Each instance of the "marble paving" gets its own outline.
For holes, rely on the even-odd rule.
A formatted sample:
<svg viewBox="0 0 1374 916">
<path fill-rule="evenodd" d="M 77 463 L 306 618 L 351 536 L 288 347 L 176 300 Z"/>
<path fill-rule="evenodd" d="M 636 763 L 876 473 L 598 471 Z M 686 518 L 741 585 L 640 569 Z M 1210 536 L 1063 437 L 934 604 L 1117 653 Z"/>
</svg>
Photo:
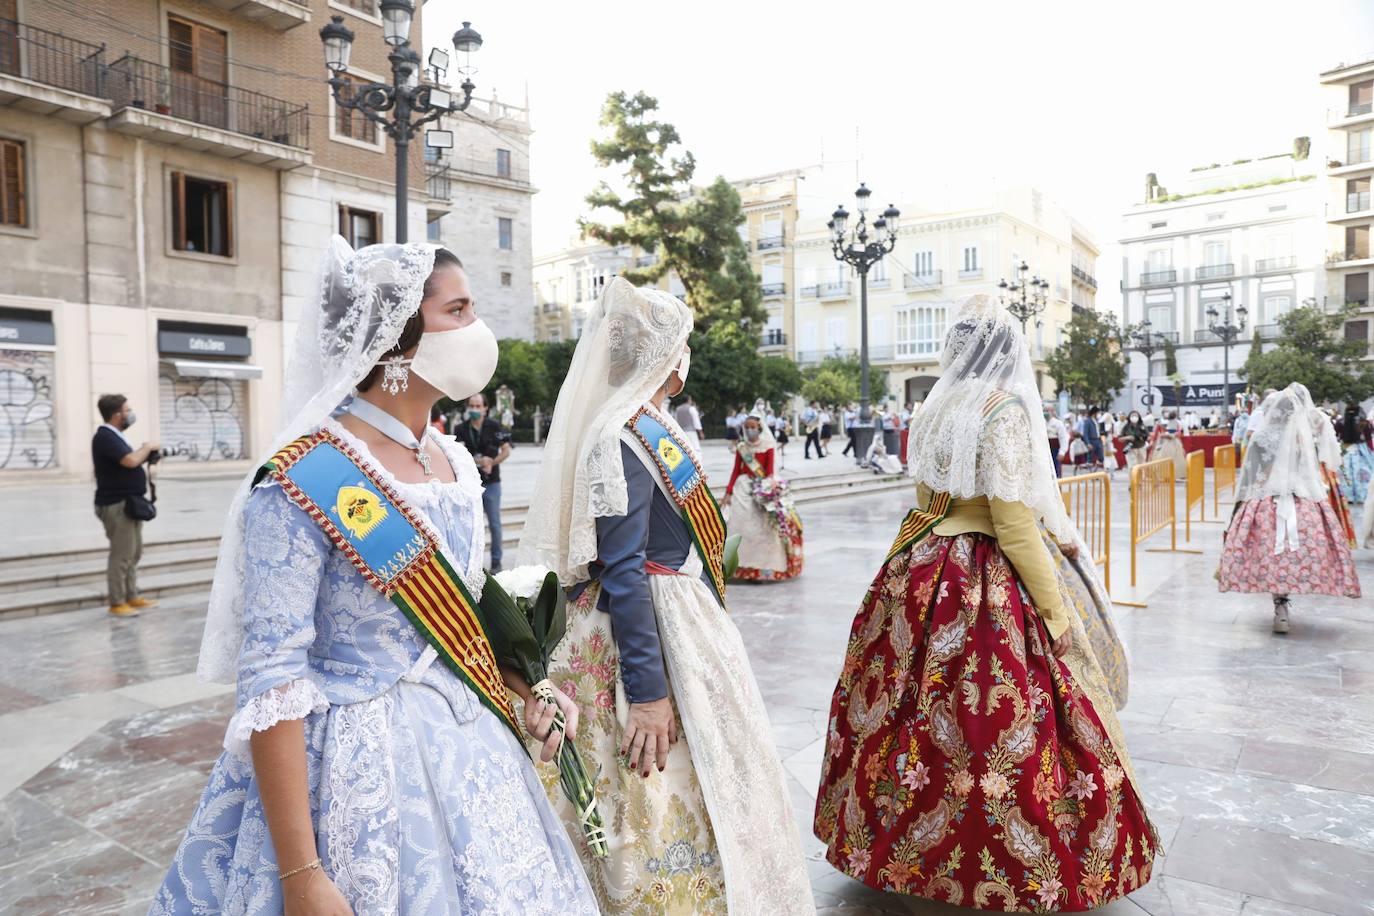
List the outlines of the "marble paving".
<svg viewBox="0 0 1374 916">
<path fill-rule="evenodd" d="M 1121 623 L 1132 652 L 1131 700 L 1122 716 L 1144 796 L 1167 847 L 1153 881 L 1134 895 L 1096 912 L 1117 916 L 1353 916 L 1374 910 L 1374 600 L 1295 599 L 1291 636 L 1271 636 L 1267 597 L 1218 594 L 1212 577 L 1219 543 L 1218 525 L 1194 527 L 1193 545 L 1203 554 L 1147 554 L 1136 596 L 1148 598 L 1148 607 L 1125 612 Z M 0 914 L 143 914 L 204 784 L 232 707 L 231 694 L 196 682 L 193 671 L 204 609 L 203 594 L 172 599 L 137 620 L 110 621 L 98 610 L 0 622 Z M 809 831 L 828 705 L 853 612 L 906 507 L 893 493 L 821 504 L 807 512 L 807 567 L 802 579 L 787 584 L 735 586 L 730 601 L 770 709 L 771 731 L 784 760 L 819 910 L 826 914 L 956 914 L 966 910 L 870 891 L 830 868 Z M 1374 554 L 1357 554 L 1365 586 L 1374 593 Z M 1113 572 L 1125 582 L 1120 553 Z"/>
</svg>

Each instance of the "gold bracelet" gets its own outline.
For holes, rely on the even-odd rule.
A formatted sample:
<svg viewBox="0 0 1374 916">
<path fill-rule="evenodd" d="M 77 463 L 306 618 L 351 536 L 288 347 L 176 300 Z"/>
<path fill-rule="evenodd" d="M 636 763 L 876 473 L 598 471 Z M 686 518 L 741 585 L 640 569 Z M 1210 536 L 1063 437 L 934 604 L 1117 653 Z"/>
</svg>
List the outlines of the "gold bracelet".
<svg viewBox="0 0 1374 916">
<path fill-rule="evenodd" d="M 309 871 L 321 868 L 322 864 L 321 859 L 317 857 L 312 861 L 304 865 L 288 871 L 279 873 L 279 880 L 284 880 L 305 871 Z"/>
</svg>

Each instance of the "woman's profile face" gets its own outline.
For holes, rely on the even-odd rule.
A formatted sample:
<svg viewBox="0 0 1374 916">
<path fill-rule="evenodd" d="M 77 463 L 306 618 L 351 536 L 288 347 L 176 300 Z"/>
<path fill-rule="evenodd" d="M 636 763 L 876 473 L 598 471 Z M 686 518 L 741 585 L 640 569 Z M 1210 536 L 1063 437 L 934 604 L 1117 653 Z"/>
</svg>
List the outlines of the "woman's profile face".
<svg viewBox="0 0 1374 916">
<path fill-rule="evenodd" d="M 438 332 L 455 330 L 468 326 L 478 319 L 466 273 L 462 268 L 447 265 L 437 268 L 431 276 L 429 285 L 430 293 L 420 302 L 425 332 Z"/>
</svg>

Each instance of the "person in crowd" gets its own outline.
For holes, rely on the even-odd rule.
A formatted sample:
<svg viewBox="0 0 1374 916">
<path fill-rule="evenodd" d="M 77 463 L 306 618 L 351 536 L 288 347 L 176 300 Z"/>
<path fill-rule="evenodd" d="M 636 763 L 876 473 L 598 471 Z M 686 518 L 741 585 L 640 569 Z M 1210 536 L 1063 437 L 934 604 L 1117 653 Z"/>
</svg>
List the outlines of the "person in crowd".
<svg viewBox="0 0 1374 916">
<path fill-rule="evenodd" d="M 1117 470 L 1120 466 L 1117 455 L 1117 443 L 1119 422 L 1111 411 L 1104 410 L 1100 412 L 1098 419 L 1099 429 L 1103 445 L 1103 467 L 1109 472 Z"/>
<path fill-rule="evenodd" d="M 1175 411 L 1166 411 L 1163 423 L 1155 427 L 1149 451 L 1149 460 L 1168 458 L 1174 463 L 1176 483 L 1186 479 L 1186 456 L 1182 441 L 1182 426 Z"/>
<path fill-rule="evenodd" d="M 515 416 L 513 409 L 508 405 L 500 411 L 500 424 L 503 431 L 508 437 L 512 435 Z"/>
<path fill-rule="evenodd" d="M 1144 418 L 1145 426 L 1153 433 L 1157 426 L 1158 421 L 1151 407 L 1147 407 L 1147 408 Z"/>
<path fill-rule="evenodd" d="M 677 407 L 674 414 L 678 423 L 689 436 L 693 437 L 698 448 L 702 446 L 702 441 L 699 412 L 692 397 L 688 396 Z"/>
<path fill-rule="evenodd" d="M 757 409 L 747 417 L 742 428 L 742 436 L 735 450 L 735 462 L 722 504 L 729 509 L 728 534 L 742 536 L 738 551 L 739 563 L 734 578 L 748 581 L 779 581 L 794 578 L 801 573 L 804 559 L 802 524 L 785 481 L 776 475 L 775 461 L 776 439 Z M 738 484 L 744 494 L 737 502 L 734 498 Z"/>
<path fill-rule="evenodd" d="M 1131 410 L 1119 434 L 1124 441 L 1126 446 L 1127 467 L 1133 467 L 1147 460 L 1147 448 L 1150 438 L 1150 431 L 1139 411 Z"/>
<path fill-rule="evenodd" d="M 813 827 L 832 866 L 876 889 L 1010 911 L 1084 911 L 1103 906 L 1146 883 L 1161 847 L 1140 798 L 1107 683 L 1088 645 L 1081 619 L 1065 606 L 1038 523 L 1064 544 L 1076 533 L 1064 507 L 1048 453 L 1040 396 L 1025 340 L 1013 318 L 989 295 L 962 302 L 941 354 L 942 374 L 909 432 L 909 470 L 917 484 L 917 498 L 854 620 L 830 711 Z"/>
<path fill-rule="evenodd" d="M 729 408 L 729 412 L 725 420 L 725 437 L 727 446 L 733 449 L 734 443 L 738 441 L 740 434 L 739 429 L 741 422 L 741 416 L 743 412 L 742 406 Z"/>
<path fill-rule="evenodd" d="M 1349 536 L 1330 501 L 1328 484 L 1322 472 L 1324 447 L 1318 442 L 1311 415 L 1310 398 L 1305 387 L 1296 382 L 1266 398 L 1262 404 L 1263 420 L 1253 432 L 1237 484 L 1235 507 L 1224 538 L 1218 581 L 1222 592 L 1270 593 L 1273 604 L 1273 633 L 1286 635 L 1290 630 L 1291 596 L 1305 593 L 1360 598 L 1361 591 L 1350 548 Z"/>
<path fill-rule="evenodd" d="M 512 451 L 510 437 L 502 427 L 488 416 L 487 399 L 480 391 L 467 399 L 464 418 L 456 437 L 474 459 L 478 469 L 483 489 L 482 500 L 483 508 L 490 534 L 490 571 L 501 572 L 503 557 L 503 533 L 501 519 L 501 498 L 502 494 L 500 465 L 508 459 Z"/>
<path fill-rule="evenodd" d="M 771 407 L 765 420 L 765 426 L 772 431 L 776 444 L 779 470 L 785 466 L 785 450 L 790 439 L 789 428 L 790 422 L 785 413 L 774 414 Z"/>
<path fill-rule="evenodd" d="M 1220 431 L 1223 426 L 1222 416 L 1219 408 L 1213 407 L 1209 415 L 1203 421 L 1203 426 L 1212 432 Z"/>
<path fill-rule="evenodd" d="M 1367 419 L 1357 417 L 1354 427 L 1353 441 L 1347 442 L 1342 460 L 1343 468 L 1342 492 L 1351 504 L 1365 504 L 1369 499 L 1371 481 L 1374 477 L 1374 425 Z M 1348 411 L 1345 420 L 1350 420 Z"/>
<path fill-rule="evenodd" d="M 1083 413 L 1079 423 L 1078 431 L 1088 449 L 1087 464 L 1093 469 L 1101 470 L 1104 462 L 1104 450 L 1102 434 L 1098 419 L 1099 413 L 1095 407 L 1090 407 Z"/>
<path fill-rule="evenodd" d="M 149 479 L 146 468 L 160 459 L 160 442 L 146 441 L 135 447 L 124 433 L 136 422 L 135 412 L 126 397 L 120 394 L 105 394 L 97 400 L 97 409 L 103 421 L 94 433 L 91 446 L 95 480 L 94 507 L 110 545 L 107 561 L 107 587 L 108 615 L 121 618 L 137 616 L 141 610 L 157 603 L 140 595 L 137 578 L 137 567 L 142 555 L 142 526 L 150 518 Z"/>
<path fill-rule="evenodd" d="M 1044 412 L 1049 448 L 1056 478 L 1062 477 L 1062 457 L 1067 451 L 1069 443 L 1069 434 L 1064 422 L 1060 420 L 1054 406 L 1046 406 Z"/>
<path fill-rule="evenodd" d="M 1251 414 L 1242 445 L 1242 453 L 1248 446 L 1250 441 L 1262 426 L 1264 414 L 1264 406 L 1278 390 L 1269 387 L 1264 392 Z"/>
<path fill-rule="evenodd" d="M 378 244 L 355 251 L 335 235 L 326 254 L 322 290 L 303 317 L 285 382 L 284 423 L 261 468 L 248 475 L 235 495 L 222 540 L 198 671 L 206 681 L 237 682 L 236 708 L 203 796 L 152 905 L 151 915 L 217 913 L 303 914 L 481 912 L 499 903 L 514 912 L 596 914 L 598 905 L 575 851 L 550 805 L 520 733 L 529 732 L 541 760 L 551 760 L 563 739 L 551 722 L 563 710 L 570 739 L 578 733 L 578 706 L 554 687 L 554 705 L 531 699 L 531 688 L 519 674 L 499 667 L 473 597 L 484 585 L 481 486 L 474 461 L 456 442 L 428 428 L 430 409 L 442 396 L 460 402 L 484 388 L 497 365 L 497 339 L 476 315 L 465 272 L 452 252 L 426 244 Z M 523 722 L 514 711 L 507 689 L 525 698 Z"/>
<path fill-rule="evenodd" d="M 781 764 L 773 745 L 767 715 L 738 631 L 726 611 L 723 560 L 725 528 L 693 441 L 662 406 L 689 382 L 691 313 L 680 299 L 615 278 L 607 285 L 580 339 L 556 406 L 546 456 L 531 503 L 543 510 L 528 521 L 521 545 L 522 561 L 549 568 L 572 590 L 565 638 L 555 651 L 548 672 L 555 683 L 574 685 L 583 713 L 577 744 L 592 773 L 599 769 L 598 803 L 608 834 L 609 857 L 583 858 L 604 913 L 813 914 L 812 894 Z M 571 834 L 580 834 L 579 819 L 550 775 L 549 788 Z"/>
<path fill-rule="evenodd" d="M 812 400 L 802 412 L 801 419 L 806 439 L 804 450 L 804 459 L 811 460 L 811 451 L 814 444 L 818 457 L 826 457 L 821 444 L 822 412 L 818 401 Z"/>
<path fill-rule="evenodd" d="M 841 456 L 855 455 L 857 458 L 857 446 L 855 430 L 857 425 L 859 413 L 856 404 L 850 403 L 843 408 L 841 416 L 846 435 L 846 445 Z"/>
<path fill-rule="evenodd" d="M 1342 454 L 1333 412 L 1316 407 L 1313 403 L 1307 388 L 1296 382 L 1297 387 L 1295 391 L 1302 401 L 1311 425 L 1313 441 L 1317 451 L 1319 471 L 1327 489 L 1327 497 L 1350 547 L 1356 547 L 1356 532 L 1348 505 L 1341 488 Z"/>
<path fill-rule="evenodd" d="M 434 429 L 442 434 L 448 434 L 448 419 L 442 411 L 436 406 L 430 411 L 430 424 Z"/>
<path fill-rule="evenodd" d="M 821 409 L 820 416 L 820 430 L 819 435 L 822 457 L 828 456 L 830 449 L 830 442 L 833 435 L 835 411 L 831 407 L 827 406 Z"/>
<path fill-rule="evenodd" d="M 886 447 L 885 437 L 881 435 L 874 435 L 865 458 L 864 465 L 870 469 L 875 474 L 899 474 L 902 469 L 900 458 L 889 453 Z"/>
</svg>

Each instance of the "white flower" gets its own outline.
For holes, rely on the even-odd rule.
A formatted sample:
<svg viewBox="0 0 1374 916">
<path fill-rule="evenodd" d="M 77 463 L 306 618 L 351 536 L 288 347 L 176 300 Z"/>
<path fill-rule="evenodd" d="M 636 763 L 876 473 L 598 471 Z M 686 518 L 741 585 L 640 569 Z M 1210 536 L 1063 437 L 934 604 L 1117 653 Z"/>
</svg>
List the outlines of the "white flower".
<svg viewBox="0 0 1374 916">
<path fill-rule="evenodd" d="M 513 598 L 518 599 L 533 600 L 539 593 L 549 570 L 543 566 L 527 565 L 497 572 L 494 577 L 496 581 Z"/>
</svg>

